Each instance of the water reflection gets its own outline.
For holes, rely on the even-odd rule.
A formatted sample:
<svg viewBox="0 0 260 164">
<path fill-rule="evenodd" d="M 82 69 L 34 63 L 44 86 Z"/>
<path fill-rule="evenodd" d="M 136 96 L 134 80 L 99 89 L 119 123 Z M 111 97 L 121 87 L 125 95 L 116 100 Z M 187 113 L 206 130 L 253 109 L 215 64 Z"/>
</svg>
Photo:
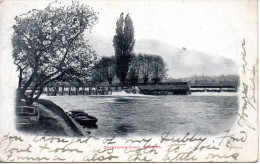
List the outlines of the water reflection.
<svg viewBox="0 0 260 164">
<path fill-rule="evenodd" d="M 96 124 L 87 124 L 89 125 L 85 125 L 85 128 L 93 129 L 97 129 L 98 127 L 98 125 Z"/>
<path fill-rule="evenodd" d="M 98 96 L 93 97 L 87 96 L 47 97 L 65 110 L 68 111 L 72 109 L 82 110 L 98 118 L 98 128 L 91 130 L 92 134 L 99 136 L 111 136 L 118 135 L 122 136 L 129 135 L 158 135 L 166 131 L 174 131 L 175 134 L 186 134 L 187 132 L 200 134 L 215 135 L 229 129 L 234 124 L 238 107 L 238 96 L 192 96 L 155 96 L 151 97 L 147 96 L 138 97 Z"/>
<path fill-rule="evenodd" d="M 136 131 L 135 127 L 129 124 L 121 124 L 119 125 L 115 125 L 116 133 L 120 135 L 121 136 L 125 135 L 129 133 L 134 133 Z"/>
</svg>

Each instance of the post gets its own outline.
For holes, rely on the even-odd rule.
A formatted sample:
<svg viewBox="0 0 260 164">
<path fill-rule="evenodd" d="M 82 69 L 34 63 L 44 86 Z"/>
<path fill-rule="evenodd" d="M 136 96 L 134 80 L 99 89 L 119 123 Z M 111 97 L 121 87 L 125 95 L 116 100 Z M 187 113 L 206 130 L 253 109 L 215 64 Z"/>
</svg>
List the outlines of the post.
<svg viewBox="0 0 260 164">
<path fill-rule="evenodd" d="M 62 87 L 62 97 L 64 94 L 64 84 Z"/>
<path fill-rule="evenodd" d="M 47 86 L 47 96 L 49 96 L 49 86 Z"/>
<path fill-rule="evenodd" d="M 83 86 L 82 89 L 82 94 L 85 95 L 85 86 Z"/>
<path fill-rule="evenodd" d="M 89 85 L 89 95 L 93 94 L 92 93 L 92 89 Z"/>
</svg>

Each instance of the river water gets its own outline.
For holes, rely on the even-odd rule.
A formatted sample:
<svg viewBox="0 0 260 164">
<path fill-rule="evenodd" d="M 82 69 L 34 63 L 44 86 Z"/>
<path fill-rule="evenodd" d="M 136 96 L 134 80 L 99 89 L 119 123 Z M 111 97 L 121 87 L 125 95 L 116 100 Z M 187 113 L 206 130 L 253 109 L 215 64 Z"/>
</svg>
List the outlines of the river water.
<svg viewBox="0 0 260 164">
<path fill-rule="evenodd" d="M 89 114 L 98 117 L 97 128 L 90 130 L 93 135 L 100 136 L 134 136 L 159 135 L 164 132 L 171 131 L 171 133 L 178 134 L 195 133 L 205 135 L 216 135 L 225 131 L 233 126 L 238 110 L 238 98 L 236 94 L 232 93 L 220 94 L 222 93 L 210 94 L 197 93 L 199 94 L 185 95 L 154 96 L 121 94 L 108 96 L 69 96 L 43 97 L 52 101 L 61 107 L 66 111 L 75 110 L 83 110 Z"/>
</svg>

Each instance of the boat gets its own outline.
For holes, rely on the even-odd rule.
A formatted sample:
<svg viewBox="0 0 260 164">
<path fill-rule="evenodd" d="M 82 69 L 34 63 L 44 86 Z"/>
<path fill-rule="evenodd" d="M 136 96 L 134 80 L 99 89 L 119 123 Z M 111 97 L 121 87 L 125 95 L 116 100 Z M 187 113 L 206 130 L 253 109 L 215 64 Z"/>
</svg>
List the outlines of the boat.
<svg viewBox="0 0 260 164">
<path fill-rule="evenodd" d="M 99 120 L 98 119 L 94 117 L 89 115 L 86 113 L 82 111 L 70 111 L 66 113 L 71 117 L 77 122 L 81 125 L 84 126 L 89 126 L 95 124 L 97 124 L 95 123 Z"/>
</svg>

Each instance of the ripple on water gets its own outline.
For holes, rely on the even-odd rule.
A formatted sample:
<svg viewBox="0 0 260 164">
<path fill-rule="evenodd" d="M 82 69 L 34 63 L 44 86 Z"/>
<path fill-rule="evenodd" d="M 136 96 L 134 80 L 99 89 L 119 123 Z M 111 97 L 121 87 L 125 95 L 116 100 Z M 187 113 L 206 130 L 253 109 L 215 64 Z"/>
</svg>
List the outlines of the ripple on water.
<svg viewBox="0 0 260 164">
<path fill-rule="evenodd" d="M 90 130 L 95 134 L 102 136 L 110 136 L 117 135 L 121 136 L 136 135 L 158 135 L 166 131 L 173 131 L 177 134 L 184 134 L 187 132 L 200 134 L 215 135 L 232 126 L 235 120 L 236 114 L 238 110 L 238 96 L 225 96 L 205 95 L 201 96 L 197 95 L 191 95 L 189 96 L 165 96 L 135 97 L 113 96 L 74 96 L 52 97 L 44 97 L 53 101 L 66 111 L 73 110 L 71 109 L 83 110 L 99 119 L 97 123 L 98 128 Z"/>
</svg>

